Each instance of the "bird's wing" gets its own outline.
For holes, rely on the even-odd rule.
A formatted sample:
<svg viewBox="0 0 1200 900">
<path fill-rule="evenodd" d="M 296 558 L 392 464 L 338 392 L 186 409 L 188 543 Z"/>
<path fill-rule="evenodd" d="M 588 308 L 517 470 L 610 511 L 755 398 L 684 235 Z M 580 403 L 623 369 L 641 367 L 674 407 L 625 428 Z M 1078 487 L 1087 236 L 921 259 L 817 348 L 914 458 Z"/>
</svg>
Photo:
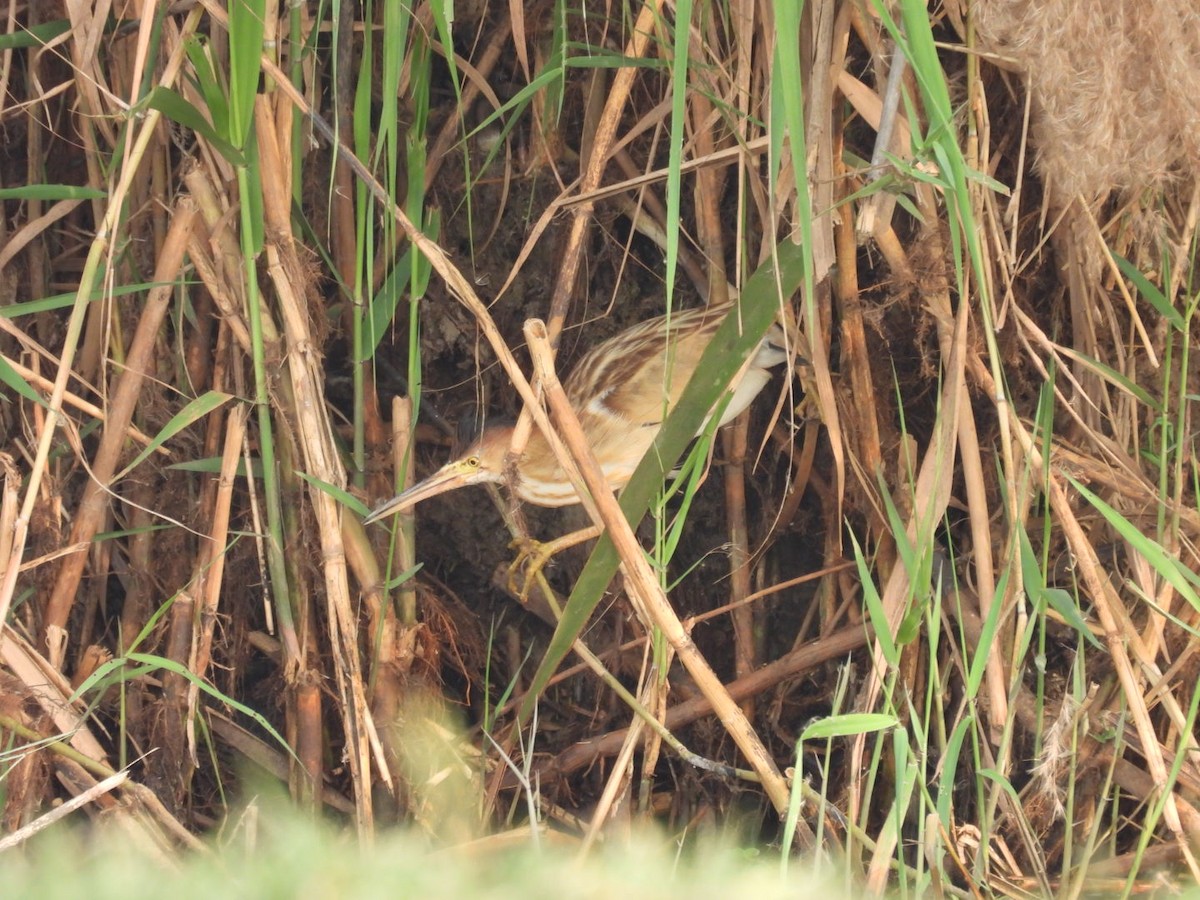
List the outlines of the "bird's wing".
<svg viewBox="0 0 1200 900">
<path fill-rule="evenodd" d="M 688 311 L 644 322 L 600 344 L 581 359 L 565 386 L 571 405 L 581 417 L 616 418 L 627 428 L 659 428 L 666 413 L 673 407 L 695 370 L 701 356 L 727 311 L 721 308 Z"/>
</svg>

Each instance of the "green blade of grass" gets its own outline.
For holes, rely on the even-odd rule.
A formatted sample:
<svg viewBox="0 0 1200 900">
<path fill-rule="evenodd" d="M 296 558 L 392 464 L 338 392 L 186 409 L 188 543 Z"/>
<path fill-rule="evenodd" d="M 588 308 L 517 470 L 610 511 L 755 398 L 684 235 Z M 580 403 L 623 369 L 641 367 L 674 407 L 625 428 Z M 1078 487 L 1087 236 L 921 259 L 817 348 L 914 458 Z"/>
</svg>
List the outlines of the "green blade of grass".
<svg viewBox="0 0 1200 900">
<path fill-rule="evenodd" d="M 173 436 L 195 422 L 200 420 L 232 398 L 232 395 L 217 391 L 209 391 L 190 402 L 170 419 L 145 448 L 119 473 L 113 478 L 114 482 L 124 477 Z"/>
<path fill-rule="evenodd" d="M 1115 531 L 1137 551 L 1162 578 L 1166 581 L 1196 610 L 1200 612 L 1200 598 L 1195 588 L 1200 585 L 1200 577 L 1169 554 L 1160 544 L 1141 532 L 1136 526 L 1075 479 L 1067 475 L 1068 479 L 1075 488 L 1104 518 Z"/>
</svg>

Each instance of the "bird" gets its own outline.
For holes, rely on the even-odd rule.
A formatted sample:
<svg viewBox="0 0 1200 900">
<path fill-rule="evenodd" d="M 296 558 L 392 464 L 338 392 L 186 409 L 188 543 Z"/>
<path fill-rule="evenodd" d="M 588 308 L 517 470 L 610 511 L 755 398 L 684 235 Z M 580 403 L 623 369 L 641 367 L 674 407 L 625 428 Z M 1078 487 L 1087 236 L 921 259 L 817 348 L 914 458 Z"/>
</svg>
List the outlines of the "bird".
<svg viewBox="0 0 1200 900">
<path fill-rule="evenodd" d="M 669 314 L 643 321 L 596 345 L 581 358 L 564 383 L 564 391 L 611 489 L 619 490 L 629 481 L 696 369 L 704 351 L 733 303 Z M 431 497 L 469 485 L 507 482 L 505 461 L 515 427 L 507 424 L 490 426 L 456 458 L 425 479 L 375 508 L 364 521 L 368 524 L 406 510 Z M 564 507 L 582 502 L 543 435 L 535 428 L 516 464 L 511 488 L 521 501 L 543 507 Z M 733 386 L 727 404 L 713 408 L 720 415 L 719 426 L 729 422 L 747 408 L 770 380 L 770 370 L 788 358 L 784 330 L 775 322 L 761 340 Z M 712 411 L 697 434 L 703 433 L 712 417 Z"/>
</svg>

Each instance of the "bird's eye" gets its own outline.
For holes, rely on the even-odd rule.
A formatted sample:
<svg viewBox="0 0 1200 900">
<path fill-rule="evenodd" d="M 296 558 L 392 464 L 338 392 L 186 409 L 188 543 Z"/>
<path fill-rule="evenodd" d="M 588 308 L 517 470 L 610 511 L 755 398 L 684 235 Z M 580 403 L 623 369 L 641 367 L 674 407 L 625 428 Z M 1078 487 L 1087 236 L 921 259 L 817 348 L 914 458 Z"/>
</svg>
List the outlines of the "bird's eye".
<svg viewBox="0 0 1200 900">
<path fill-rule="evenodd" d="M 471 456 L 466 459 L 465 462 L 466 465 L 471 468 L 478 468 L 480 465 L 480 458 L 477 456 Z"/>
</svg>

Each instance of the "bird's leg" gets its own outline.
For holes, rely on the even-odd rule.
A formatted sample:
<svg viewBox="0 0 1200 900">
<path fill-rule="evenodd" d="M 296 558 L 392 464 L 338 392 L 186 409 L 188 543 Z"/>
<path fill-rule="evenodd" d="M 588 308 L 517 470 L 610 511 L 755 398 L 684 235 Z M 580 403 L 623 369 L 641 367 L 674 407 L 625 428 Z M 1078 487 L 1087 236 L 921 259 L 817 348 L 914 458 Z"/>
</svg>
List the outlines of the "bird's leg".
<svg viewBox="0 0 1200 900">
<path fill-rule="evenodd" d="M 510 590 L 524 601 L 528 598 L 529 591 L 543 569 L 552 557 L 563 551 L 598 536 L 601 529 L 596 526 L 590 526 L 546 542 L 542 542 L 528 537 L 515 539 L 509 546 L 518 550 L 517 555 L 510 567 L 508 573 Z M 517 580 L 517 572 L 523 569 L 523 577 L 519 586 Z"/>
</svg>

